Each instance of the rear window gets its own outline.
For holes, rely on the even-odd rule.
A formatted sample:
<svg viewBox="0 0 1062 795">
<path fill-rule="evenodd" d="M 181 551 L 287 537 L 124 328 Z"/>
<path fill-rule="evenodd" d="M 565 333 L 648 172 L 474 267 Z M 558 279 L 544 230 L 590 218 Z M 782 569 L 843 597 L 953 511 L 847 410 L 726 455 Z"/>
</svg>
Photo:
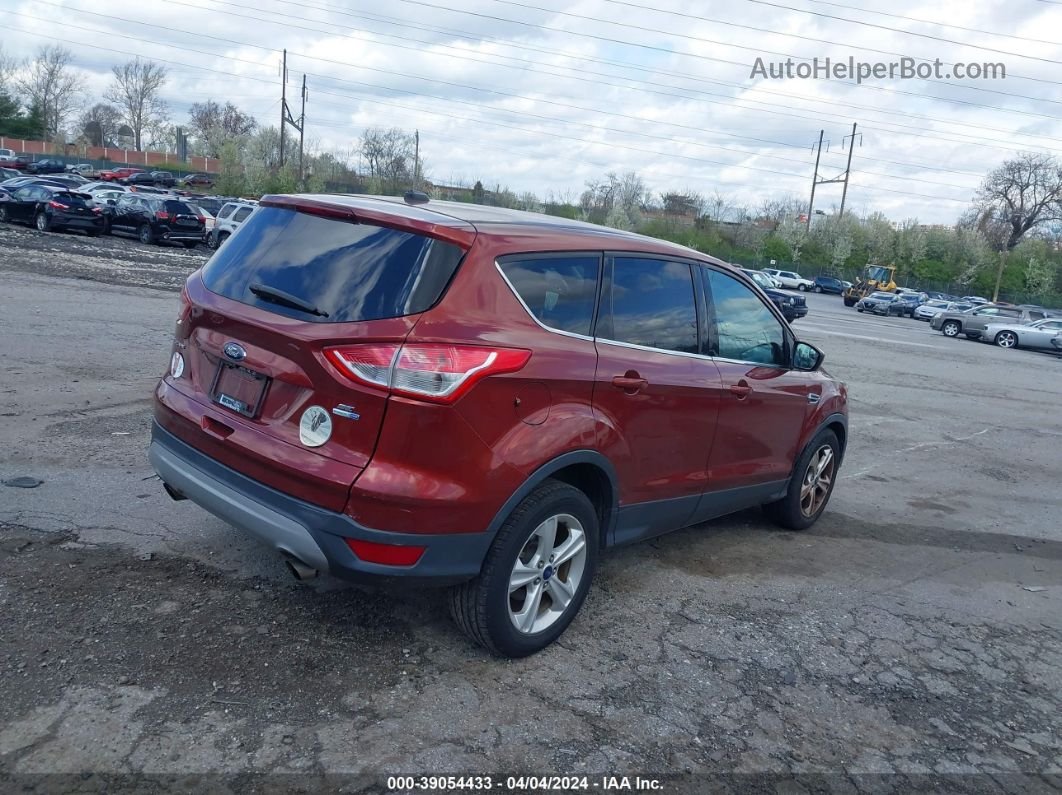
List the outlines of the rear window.
<svg viewBox="0 0 1062 795">
<path fill-rule="evenodd" d="M 417 234 L 364 224 L 328 219 L 288 209 L 265 207 L 258 210 L 203 268 L 203 279 L 208 289 L 218 294 L 278 314 L 311 322 L 350 322 L 399 317 L 426 311 L 440 298 L 464 254 L 460 247 Z M 250 290 L 262 287 L 289 296 L 328 315 L 318 316 L 264 298 Z"/>
<path fill-rule="evenodd" d="M 585 335 L 590 333 L 596 297 L 600 257 L 593 255 L 567 255 L 560 257 L 524 258 L 499 262 L 499 265 L 505 276 L 530 313 L 542 324 L 553 329 Z"/>
<path fill-rule="evenodd" d="M 185 202 L 173 200 L 167 200 L 163 202 L 163 204 L 167 212 L 174 214 L 186 214 L 197 215 L 197 211 Z"/>
</svg>

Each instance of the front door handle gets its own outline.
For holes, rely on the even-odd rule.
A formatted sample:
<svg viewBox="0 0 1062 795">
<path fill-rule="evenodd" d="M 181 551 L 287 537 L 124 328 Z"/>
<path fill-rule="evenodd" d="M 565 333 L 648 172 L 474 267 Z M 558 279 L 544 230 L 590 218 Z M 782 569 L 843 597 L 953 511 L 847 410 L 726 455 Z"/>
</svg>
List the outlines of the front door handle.
<svg viewBox="0 0 1062 795">
<path fill-rule="evenodd" d="M 612 382 L 613 386 L 620 389 L 629 394 L 634 394 L 648 386 L 648 381 L 640 376 L 636 371 L 628 371 L 622 376 L 617 376 L 613 377 Z"/>
<path fill-rule="evenodd" d="M 729 385 L 729 391 L 740 400 L 744 400 L 752 391 L 752 389 L 743 378 L 742 380 L 735 384 Z"/>
</svg>

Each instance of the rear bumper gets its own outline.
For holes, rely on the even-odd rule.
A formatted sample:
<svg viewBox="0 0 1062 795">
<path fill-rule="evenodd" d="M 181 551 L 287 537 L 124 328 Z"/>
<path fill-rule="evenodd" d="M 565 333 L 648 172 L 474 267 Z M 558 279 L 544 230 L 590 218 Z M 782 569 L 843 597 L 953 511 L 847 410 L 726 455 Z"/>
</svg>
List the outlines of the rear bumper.
<svg viewBox="0 0 1062 795">
<path fill-rule="evenodd" d="M 312 567 L 342 579 L 377 584 L 399 583 L 426 585 L 444 585 L 470 580 L 478 574 L 493 536 L 488 532 L 444 535 L 395 533 L 362 527 L 346 515 L 327 510 L 262 484 L 208 457 L 164 429 L 157 423 L 153 423 L 149 460 L 163 482 L 204 509 L 284 554 L 297 558 Z M 413 566 L 393 566 L 370 563 L 357 558 L 346 543 L 347 538 L 386 544 L 425 547 L 420 559 Z"/>
<path fill-rule="evenodd" d="M 159 233 L 160 239 L 170 241 L 194 241 L 198 242 L 202 240 L 204 236 L 204 230 L 200 229 L 178 230 L 180 229 L 170 229 Z"/>
</svg>

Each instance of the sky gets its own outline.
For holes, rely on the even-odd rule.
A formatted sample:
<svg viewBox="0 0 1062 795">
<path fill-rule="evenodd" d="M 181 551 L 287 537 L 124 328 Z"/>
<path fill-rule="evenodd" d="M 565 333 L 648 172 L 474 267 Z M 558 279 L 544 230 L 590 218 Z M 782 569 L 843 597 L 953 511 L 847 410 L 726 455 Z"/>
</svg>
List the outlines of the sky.
<svg viewBox="0 0 1062 795">
<path fill-rule="evenodd" d="M 98 101 L 110 80 L 110 68 L 137 55 L 160 62 L 170 70 L 164 96 L 178 124 L 194 101 L 231 101 L 266 125 L 280 123 L 280 51 L 288 49 L 288 101 L 297 104 L 303 74 L 308 85 L 307 145 L 357 164 L 357 141 L 366 126 L 418 129 L 428 177 L 437 184 L 482 183 L 575 200 L 588 182 L 611 172 L 637 171 L 655 192 L 691 190 L 755 210 L 767 199 L 809 195 L 820 131 L 824 130 L 819 178 L 838 178 L 853 156 L 846 208 L 932 224 L 950 224 L 965 210 L 986 172 L 1021 151 L 1062 151 L 1062 3 L 1036 0 L 942 2 L 846 0 L 395 0 L 169 0 L 139 4 L 102 4 L 88 0 L 3 0 L 0 4 L 0 42 L 8 56 L 29 57 L 43 44 L 65 43 L 85 77 L 88 103 Z M 1004 64 L 1006 79 L 889 79 L 772 79 L 751 73 L 759 58 L 765 67 L 785 61 L 896 63 L 903 57 L 940 62 L 943 76 L 957 64 Z M 833 212 L 841 200 L 841 184 L 824 184 L 817 187 L 815 208 Z"/>
</svg>

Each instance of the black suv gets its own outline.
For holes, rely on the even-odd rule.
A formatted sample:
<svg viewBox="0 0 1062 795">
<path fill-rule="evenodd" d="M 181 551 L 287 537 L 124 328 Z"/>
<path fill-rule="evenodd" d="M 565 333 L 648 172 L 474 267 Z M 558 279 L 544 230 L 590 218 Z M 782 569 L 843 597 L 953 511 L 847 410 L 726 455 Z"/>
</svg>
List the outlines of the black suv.
<svg viewBox="0 0 1062 795">
<path fill-rule="evenodd" d="M 54 159 L 43 159 L 31 163 L 27 165 L 26 169 L 29 174 L 65 173 L 65 164 L 58 160 Z"/>
<path fill-rule="evenodd" d="M 788 322 L 805 317 L 808 313 L 806 300 L 803 296 L 786 293 L 775 288 L 770 278 L 762 272 L 748 269 L 742 269 L 762 291 L 776 306 Z"/>
<path fill-rule="evenodd" d="M 819 276 L 814 279 L 813 291 L 817 293 L 831 293 L 841 295 L 844 291 L 844 284 L 840 279 L 826 276 Z"/>
<path fill-rule="evenodd" d="M 108 208 L 105 215 L 106 231 L 118 234 L 135 235 L 143 243 L 179 242 L 187 248 L 194 248 L 203 238 L 205 219 L 187 203 L 176 199 L 139 194 L 131 194 L 121 197 L 113 207 Z"/>
</svg>

